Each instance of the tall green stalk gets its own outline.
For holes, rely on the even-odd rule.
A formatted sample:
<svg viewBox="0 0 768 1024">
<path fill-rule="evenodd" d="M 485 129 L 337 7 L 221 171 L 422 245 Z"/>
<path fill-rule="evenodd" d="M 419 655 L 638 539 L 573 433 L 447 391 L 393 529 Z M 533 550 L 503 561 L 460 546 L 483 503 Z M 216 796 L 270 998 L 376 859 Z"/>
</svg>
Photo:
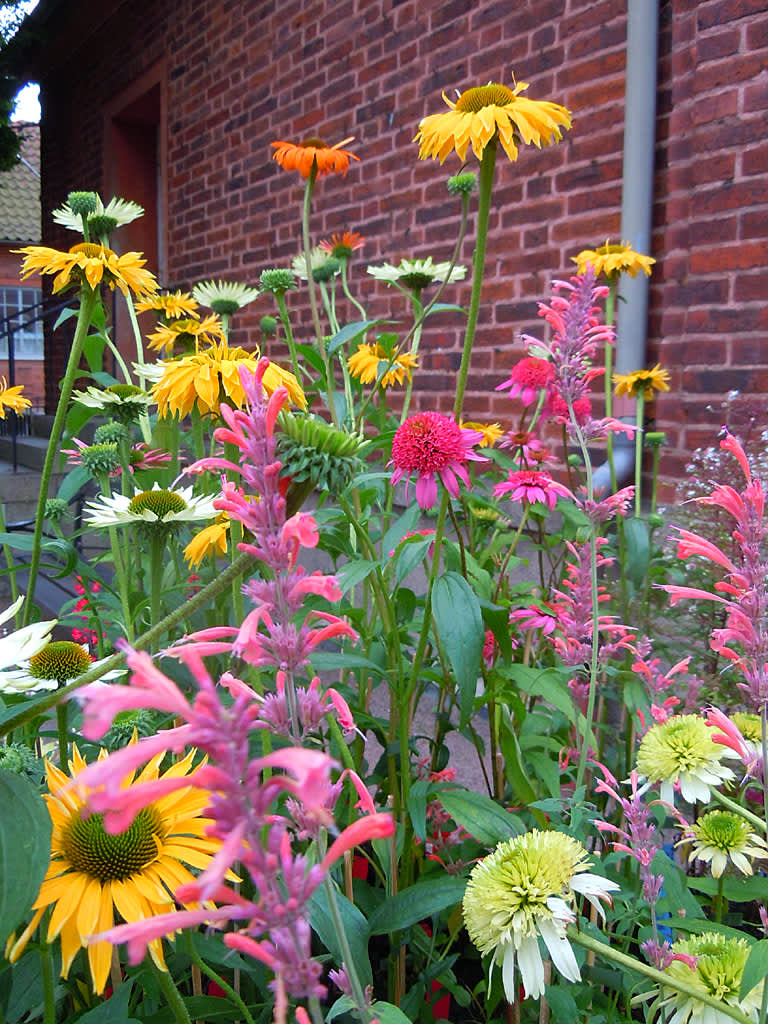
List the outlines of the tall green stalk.
<svg viewBox="0 0 768 1024">
<path fill-rule="evenodd" d="M 456 422 L 460 419 L 462 410 L 477 323 L 479 316 L 487 242 L 487 236 L 497 149 L 497 140 L 494 138 L 488 143 L 483 151 L 480 167 L 476 242 L 473 260 L 473 280 L 467 326 L 465 334 L 462 357 L 457 380 L 455 401 L 453 411 Z"/>
<path fill-rule="evenodd" d="M 317 299 L 311 265 L 311 250 L 309 228 L 309 223 L 311 204 L 311 199 L 317 175 L 317 163 L 313 162 L 312 169 L 306 181 L 302 211 L 302 237 L 305 265 L 312 318 L 316 341 L 326 371 L 327 406 L 334 426 L 338 428 L 340 424 L 335 406 L 335 384 L 332 366 L 326 350 L 325 341 L 320 322 Z"/>
<path fill-rule="evenodd" d="M 99 292 L 83 284 L 80 295 L 80 307 L 66 371 L 60 389 L 60 397 L 53 423 L 40 480 L 40 489 L 36 513 L 26 601 L 24 607 L 24 624 L 30 624 L 34 603 L 34 597 L 40 564 L 42 535 L 49 487 L 55 460 L 59 453 L 61 439 L 74 383 L 79 371 L 84 344 L 99 297 Z"/>
</svg>

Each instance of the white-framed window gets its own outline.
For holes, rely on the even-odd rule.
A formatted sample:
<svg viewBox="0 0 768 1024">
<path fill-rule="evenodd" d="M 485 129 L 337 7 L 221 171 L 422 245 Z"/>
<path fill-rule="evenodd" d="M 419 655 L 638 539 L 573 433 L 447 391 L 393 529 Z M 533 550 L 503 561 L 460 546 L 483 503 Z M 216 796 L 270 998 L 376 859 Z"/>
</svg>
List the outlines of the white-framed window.
<svg viewBox="0 0 768 1024">
<path fill-rule="evenodd" d="M 8 339 L 7 330 L 9 323 L 13 330 L 14 355 L 16 359 L 37 360 L 43 361 L 44 356 L 43 323 L 41 319 L 35 319 L 36 313 L 39 317 L 40 309 L 31 309 L 43 301 L 41 288 L 15 286 L 0 286 L 0 359 L 8 359 Z"/>
</svg>

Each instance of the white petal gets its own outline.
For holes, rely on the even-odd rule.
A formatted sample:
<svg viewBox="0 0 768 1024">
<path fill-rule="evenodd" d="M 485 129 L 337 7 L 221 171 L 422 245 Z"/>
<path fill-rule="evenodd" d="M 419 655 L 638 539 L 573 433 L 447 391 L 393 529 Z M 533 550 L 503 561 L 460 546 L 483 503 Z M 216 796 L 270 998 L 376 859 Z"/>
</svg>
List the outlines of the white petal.
<svg viewBox="0 0 768 1024">
<path fill-rule="evenodd" d="M 540 919 L 538 925 L 542 936 L 555 966 L 566 979 L 572 981 L 581 981 L 581 975 L 571 946 L 567 938 L 560 934 L 554 922 L 544 919 Z"/>
<path fill-rule="evenodd" d="M 519 964 L 526 997 L 538 998 L 545 993 L 544 966 L 539 947 L 537 935 L 533 934 L 523 939 L 518 949 Z"/>
<path fill-rule="evenodd" d="M 515 947 L 511 942 L 506 944 L 502 964 L 502 979 L 506 998 L 509 1003 L 514 1003 L 516 994 L 515 987 Z M 489 988 L 490 986 L 490 977 L 489 979 Z"/>
<path fill-rule="evenodd" d="M 2 624 L 14 616 L 21 606 L 24 600 L 24 595 L 19 595 L 16 601 L 11 604 L 7 609 L 0 614 L 0 626 Z"/>
</svg>

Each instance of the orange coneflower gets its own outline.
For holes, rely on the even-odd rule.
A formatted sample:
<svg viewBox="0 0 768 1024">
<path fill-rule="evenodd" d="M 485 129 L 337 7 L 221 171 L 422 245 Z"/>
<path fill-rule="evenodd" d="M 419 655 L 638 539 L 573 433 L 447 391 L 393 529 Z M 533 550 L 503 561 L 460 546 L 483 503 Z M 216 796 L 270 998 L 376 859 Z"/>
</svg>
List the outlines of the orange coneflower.
<svg viewBox="0 0 768 1024">
<path fill-rule="evenodd" d="M 332 146 L 328 146 L 323 140 L 313 137 L 299 144 L 282 141 L 275 141 L 270 144 L 276 149 L 273 158 L 286 170 L 298 170 L 304 179 L 309 177 L 315 165 L 317 177 L 334 173 L 346 174 L 350 158 L 359 161 L 357 156 L 341 147 L 352 141 L 355 137 L 349 137 Z"/>
</svg>

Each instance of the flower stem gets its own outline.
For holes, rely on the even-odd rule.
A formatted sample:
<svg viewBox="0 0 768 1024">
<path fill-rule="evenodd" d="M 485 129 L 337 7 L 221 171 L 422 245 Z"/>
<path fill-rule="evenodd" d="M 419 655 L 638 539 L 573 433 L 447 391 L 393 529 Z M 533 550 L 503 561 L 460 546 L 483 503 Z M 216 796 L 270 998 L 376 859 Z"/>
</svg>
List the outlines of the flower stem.
<svg viewBox="0 0 768 1024">
<path fill-rule="evenodd" d="M 293 372 L 300 384 L 302 379 L 302 374 L 298 358 L 284 292 L 273 292 L 285 334 L 286 341 L 289 351 Z"/>
<path fill-rule="evenodd" d="M 697 1001 L 707 1005 L 743 1024 L 754 1024 L 753 1020 L 739 1009 L 724 1001 L 716 999 L 700 988 L 650 966 L 627 954 L 623 953 L 606 943 L 578 931 L 574 926 L 568 926 L 567 936 L 570 941 L 619 965 L 651 979 L 666 988 L 672 989 Z"/>
<path fill-rule="evenodd" d="M 302 212 L 302 238 L 311 312 L 317 345 L 326 370 L 327 402 L 333 425 L 338 428 L 340 424 L 335 406 L 335 399 L 334 395 L 335 387 L 332 368 L 326 349 L 320 321 L 314 280 L 311 267 L 309 221 L 312 194 L 317 175 L 317 165 L 315 161 L 306 182 Z"/>
<path fill-rule="evenodd" d="M 356 1007 L 361 1018 L 366 1022 L 371 1020 L 373 1015 L 365 997 L 365 992 L 356 969 L 353 953 L 348 941 L 343 921 L 340 914 L 333 882 L 329 875 L 325 875 L 323 884 L 326 892 L 330 914 L 339 944 L 342 957 L 343 965 L 346 970 Z"/>
<path fill-rule="evenodd" d="M 605 342 L 605 384 L 605 417 L 612 417 L 612 408 L 613 386 L 612 382 L 613 352 L 613 343 Z M 605 305 L 605 320 L 606 326 L 613 327 L 614 322 L 615 300 L 617 285 L 617 281 L 612 277 L 609 283 L 609 289 Z M 613 452 L 613 434 L 609 431 L 606 437 L 606 455 L 609 466 L 612 493 L 615 493 L 618 488 Z"/>
<path fill-rule="evenodd" d="M 473 279 L 470 305 L 461 362 L 458 374 L 453 412 L 456 422 L 460 420 L 476 328 L 479 315 L 487 239 L 488 225 L 497 147 L 497 143 L 494 138 L 486 146 L 483 152 L 480 168 L 476 242 L 473 260 Z"/>
<path fill-rule="evenodd" d="M 645 395 L 644 390 L 640 390 L 637 396 L 635 442 L 635 514 L 637 518 L 641 515 L 642 458 Z"/>
<path fill-rule="evenodd" d="M 187 951 L 190 958 L 203 974 L 221 988 L 230 1000 L 240 1011 L 247 1024 L 254 1024 L 254 1020 L 242 998 L 227 981 L 205 962 L 194 947 L 192 931 L 188 930 L 184 932 L 186 939 Z"/>
<path fill-rule="evenodd" d="M 768 834 L 768 826 L 764 820 L 724 795 L 719 790 L 712 788 L 709 793 L 713 799 L 729 810 L 739 815 L 755 827 L 761 830 L 763 833 Z"/>
<path fill-rule="evenodd" d="M 66 371 L 60 387 L 60 397 L 53 423 L 40 480 L 40 489 L 36 513 L 26 601 L 24 607 L 24 625 L 30 624 L 37 577 L 40 565 L 42 533 L 49 486 L 55 460 L 59 453 L 61 437 L 75 380 L 79 371 L 79 366 L 84 344 L 98 298 L 98 292 L 84 286 L 80 296 L 80 307 Z"/>
<path fill-rule="evenodd" d="M 153 970 L 158 981 L 161 990 L 166 1000 L 167 1006 L 171 1011 L 177 1024 L 192 1024 L 188 1011 L 173 979 L 168 972 L 162 970 L 152 963 Z"/>
<path fill-rule="evenodd" d="M 55 1000 L 55 986 L 53 962 L 53 958 L 50 945 L 44 941 L 40 946 L 41 968 L 44 1007 L 43 1012 L 43 1024 L 55 1024 L 56 1017 Z"/>
<path fill-rule="evenodd" d="M 57 738 L 59 754 L 59 764 L 62 771 L 66 771 L 66 767 L 68 760 L 68 706 L 66 702 L 62 702 L 56 706 L 57 730 Z"/>
</svg>

